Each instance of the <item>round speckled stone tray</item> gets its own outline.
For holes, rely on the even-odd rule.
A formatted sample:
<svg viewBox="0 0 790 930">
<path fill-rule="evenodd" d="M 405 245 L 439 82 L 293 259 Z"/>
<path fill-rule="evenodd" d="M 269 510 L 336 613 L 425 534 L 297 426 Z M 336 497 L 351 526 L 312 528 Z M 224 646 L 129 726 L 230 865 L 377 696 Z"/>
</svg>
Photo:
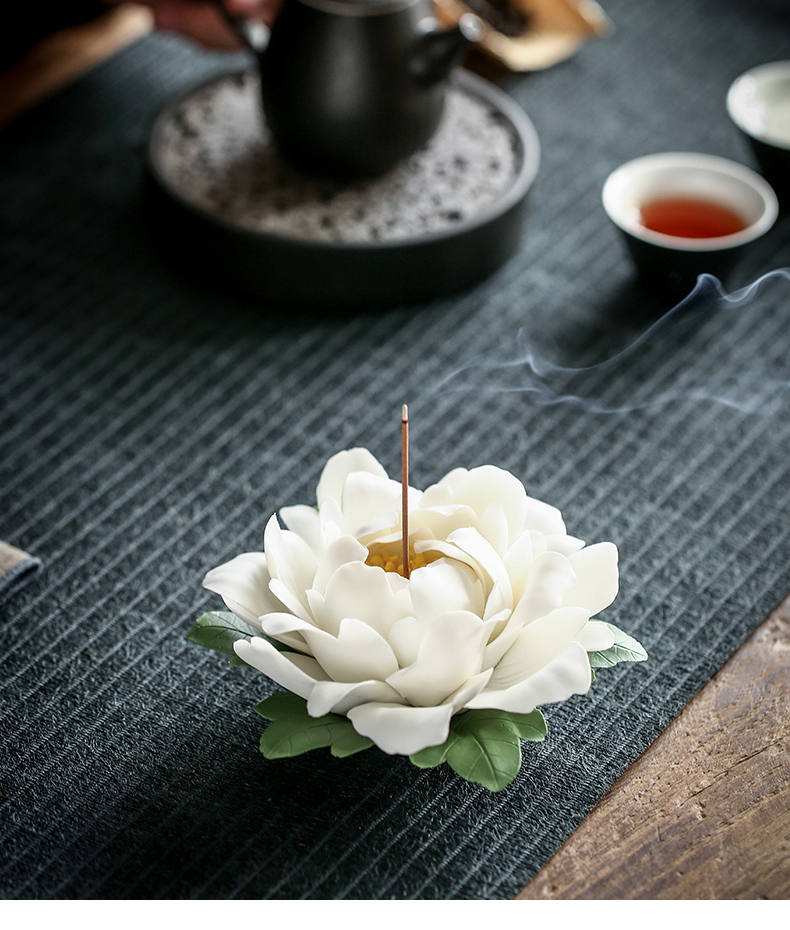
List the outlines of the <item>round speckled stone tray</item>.
<svg viewBox="0 0 790 930">
<path fill-rule="evenodd" d="M 429 144 L 383 177 L 344 184 L 301 174 L 279 159 L 261 113 L 256 73 L 250 71 L 212 79 L 166 107 L 158 116 L 150 134 L 147 153 L 156 235 L 169 253 L 196 274 L 208 274 L 222 284 L 264 300 L 315 306 L 354 307 L 416 303 L 465 289 L 498 269 L 516 251 L 522 234 L 527 196 L 539 166 L 539 143 L 533 124 L 512 100 L 486 81 L 458 70 L 449 89 L 442 123 Z"/>
</svg>

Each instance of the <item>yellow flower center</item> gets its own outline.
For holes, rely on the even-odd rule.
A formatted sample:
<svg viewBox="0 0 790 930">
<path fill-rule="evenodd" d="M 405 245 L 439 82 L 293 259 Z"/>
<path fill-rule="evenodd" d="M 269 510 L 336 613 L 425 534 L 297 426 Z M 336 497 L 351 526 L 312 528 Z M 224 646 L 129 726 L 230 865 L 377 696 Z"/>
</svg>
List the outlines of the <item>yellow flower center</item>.
<svg viewBox="0 0 790 930">
<path fill-rule="evenodd" d="M 369 554 L 365 564 L 381 568 L 387 572 L 395 572 L 403 576 L 403 566 L 400 547 L 395 552 L 384 546 L 375 544 L 369 548 Z M 442 557 L 443 554 L 432 549 L 415 555 L 414 548 L 409 548 L 409 568 L 410 572 L 429 564 Z"/>
</svg>

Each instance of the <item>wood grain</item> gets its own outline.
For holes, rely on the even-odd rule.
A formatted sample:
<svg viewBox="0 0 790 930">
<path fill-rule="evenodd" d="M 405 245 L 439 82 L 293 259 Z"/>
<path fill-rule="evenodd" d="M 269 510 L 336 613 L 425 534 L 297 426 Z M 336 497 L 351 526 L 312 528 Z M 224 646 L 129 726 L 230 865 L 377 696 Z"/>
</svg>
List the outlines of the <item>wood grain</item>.
<svg viewBox="0 0 790 930">
<path fill-rule="evenodd" d="M 14 67 L 0 74 L 0 127 L 48 97 L 124 47 L 149 32 L 153 24 L 151 13 L 147 8 L 131 3 L 112 9 L 91 23 L 58 31 L 40 42 Z"/>
<path fill-rule="evenodd" d="M 641 758 L 615 784 L 589 816 L 518 897 L 522 899 L 785 899 L 790 897 L 790 623 L 790 596 L 702 689 Z"/>
</svg>

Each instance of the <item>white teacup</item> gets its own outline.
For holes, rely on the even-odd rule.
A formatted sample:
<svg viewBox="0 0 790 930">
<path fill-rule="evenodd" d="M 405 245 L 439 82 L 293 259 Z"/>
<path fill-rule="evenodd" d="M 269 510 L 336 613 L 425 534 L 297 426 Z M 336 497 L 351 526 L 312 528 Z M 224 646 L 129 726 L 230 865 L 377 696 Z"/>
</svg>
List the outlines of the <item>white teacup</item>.
<svg viewBox="0 0 790 930">
<path fill-rule="evenodd" d="M 751 146 L 762 173 L 772 185 L 785 206 L 790 205 L 790 61 L 780 61 L 761 65 L 743 74 L 731 85 L 727 97 L 727 109 L 731 119 L 746 137 Z"/>
</svg>

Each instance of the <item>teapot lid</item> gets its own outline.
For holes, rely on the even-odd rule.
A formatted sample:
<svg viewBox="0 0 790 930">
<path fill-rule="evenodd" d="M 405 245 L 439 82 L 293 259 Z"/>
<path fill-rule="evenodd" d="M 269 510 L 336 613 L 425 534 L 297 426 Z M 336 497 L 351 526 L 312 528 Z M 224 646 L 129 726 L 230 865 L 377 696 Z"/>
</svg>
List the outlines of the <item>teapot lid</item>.
<svg viewBox="0 0 790 930">
<path fill-rule="evenodd" d="M 305 5 L 320 11 L 335 15 L 358 17 L 381 15 L 396 12 L 414 5 L 421 0 L 299 0 Z"/>
</svg>

